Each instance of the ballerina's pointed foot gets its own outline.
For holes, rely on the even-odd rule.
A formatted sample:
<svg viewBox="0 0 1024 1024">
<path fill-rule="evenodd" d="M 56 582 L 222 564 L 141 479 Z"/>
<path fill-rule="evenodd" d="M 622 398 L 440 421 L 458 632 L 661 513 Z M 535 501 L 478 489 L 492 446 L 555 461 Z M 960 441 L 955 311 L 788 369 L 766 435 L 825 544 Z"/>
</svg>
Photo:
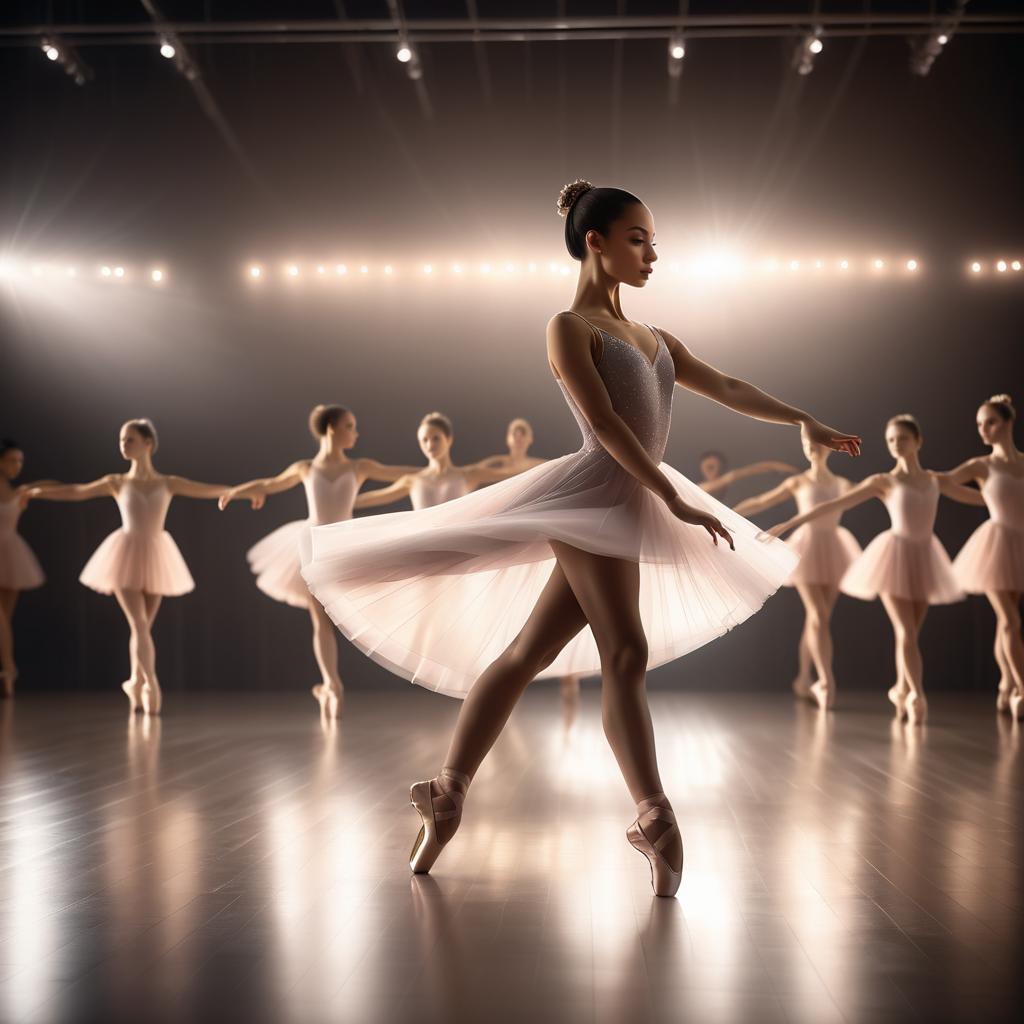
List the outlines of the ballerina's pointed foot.
<svg viewBox="0 0 1024 1024">
<path fill-rule="evenodd" d="M 1013 693 L 1009 697 L 1009 710 L 1012 717 L 1015 721 L 1024 720 L 1024 693 L 1018 691 Z"/>
<path fill-rule="evenodd" d="M 142 683 L 134 679 L 130 679 L 125 681 L 121 684 L 121 688 L 129 700 L 130 708 L 130 713 L 133 714 L 141 710 L 141 697 Z"/>
<path fill-rule="evenodd" d="M 812 699 L 812 683 L 807 677 L 798 677 L 791 683 L 792 692 L 797 699 Z"/>
<path fill-rule="evenodd" d="M 141 702 L 142 710 L 145 715 L 160 715 L 162 707 L 162 691 L 159 686 L 144 682 L 141 687 Z"/>
<path fill-rule="evenodd" d="M 625 834 L 630 844 L 648 860 L 651 872 L 651 882 L 655 895 L 662 897 L 675 897 L 681 882 L 683 863 L 683 853 L 681 841 L 678 845 L 678 867 L 666 857 L 666 849 L 680 836 L 675 816 L 664 794 L 658 793 L 638 802 L 639 815 Z M 664 823 L 665 827 L 658 832 L 658 822 Z"/>
<path fill-rule="evenodd" d="M 440 774 L 432 780 L 415 783 L 410 790 L 410 800 L 421 819 L 421 828 L 411 850 L 409 864 L 413 873 L 426 873 L 430 870 L 443 848 L 454 835 L 461 821 L 462 807 L 470 781 L 469 775 L 445 767 Z"/>
<path fill-rule="evenodd" d="M 1001 680 L 998 688 L 996 702 L 996 708 L 998 712 L 1009 712 L 1011 709 L 1011 696 L 1013 692 L 1013 684 L 1003 680 Z"/>
<path fill-rule="evenodd" d="M 908 723 L 912 725 L 924 724 L 927 718 L 927 699 L 922 695 L 912 693 L 907 697 L 906 704 L 906 711 Z"/>
<path fill-rule="evenodd" d="M 906 706 L 907 700 L 907 694 L 900 688 L 899 684 L 894 684 L 888 691 L 887 697 L 893 705 L 897 713 L 898 718 L 903 719 L 907 714 Z"/>
<path fill-rule="evenodd" d="M 319 704 L 322 716 L 331 719 L 340 718 L 342 710 L 344 697 L 342 686 L 335 687 L 321 682 L 311 688 L 312 694 Z"/>
<path fill-rule="evenodd" d="M 810 695 L 816 703 L 819 710 L 825 711 L 834 709 L 836 697 L 834 687 L 830 687 L 819 680 L 813 684 L 810 689 Z"/>
</svg>

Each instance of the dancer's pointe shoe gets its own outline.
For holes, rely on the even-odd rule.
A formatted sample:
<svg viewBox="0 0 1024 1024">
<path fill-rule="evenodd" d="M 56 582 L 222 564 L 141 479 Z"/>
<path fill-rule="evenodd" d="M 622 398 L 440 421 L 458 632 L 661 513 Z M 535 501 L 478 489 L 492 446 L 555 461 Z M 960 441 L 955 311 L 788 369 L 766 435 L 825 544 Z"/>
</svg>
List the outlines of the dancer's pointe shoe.
<svg viewBox="0 0 1024 1024">
<path fill-rule="evenodd" d="M 901 690 L 898 684 L 894 684 L 888 691 L 887 695 L 889 700 L 893 704 L 899 719 L 903 719 L 907 714 L 906 706 L 907 698 L 905 692 Z"/>
<path fill-rule="evenodd" d="M 1009 710 L 1012 717 L 1016 722 L 1024 718 L 1024 693 L 1018 692 L 1014 692 L 1009 697 Z"/>
<path fill-rule="evenodd" d="M 817 706 L 819 710 L 825 711 L 832 710 L 835 705 L 835 688 L 828 686 L 820 680 L 812 684 L 810 688 L 810 694 Z"/>
<path fill-rule="evenodd" d="M 671 865 L 662 851 L 679 833 L 674 813 L 663 794 L 654 794 L 638 802 L 640 812 L 636 820 L 626 831 L 627 841 L 648 859 L 651 871 L 651 881 L 655 896 L 672 897 L 677 893 L 681 880 L 683 863 L 681 858 L 678 871 Z M 646 822 L 649 827 L 656 819 L 668 822 L 668 826 L 652 843 L 641 823 Z"/>
<path fill-rule="evenodd" d="M 311 691 L 320 706 L 321 715 L 327 718 L 334 719 L 340 717 L 343 701 L 343 690 L 340 688 L 336 690 L 323 682 L 312 687 Z"/>
<path fill-rule="evenodd" d="M 1012 709 L 1010 703 L 1013 690 L 1013 684 L 1007 681 L 1001 680 L 997 692 L 996 707 L 998 712 L 1008 712 Z"/>
<path fill-rule="evenodd" d="M 924 724 L 927 717 L 927 699 L 922 695 L 911 693 L 906 700 L 906 711 L 908 723 L 912 725 Z"/>
<path fill-rule="evenodd" d="M 791 683 L 792 692 L 797 699 L 811 699 L 813 686 L 810 680 L 803 677 L 798 677 Z"/>
<path fill-rule="evenodd" d="M 461 819 L 462 807 L 470 781 L 468 775 L 445 767 L 436 779 L 415 783 L 410 790 L 410 801 L 420 816 L 422 824 L 410 854 L 409 866 L 414 873 L 426 873 L 430 870 L 444 846 L 452 837 Z M 455 821 L 455 826 L 444 841 L 439 840 L 437 824 L 443 821 Z M 435 802 L 448 798 L 453 807 L 440 810 L 435 809 Z M 434 794 L 433 785 L 440 791 Z"/>
<path fill-rule="evenodd" d="M 143 682 L 141 689 L 141 703 L 143 713 L 147 715 L 160 715 L 162 707 L 162 692 L 158 685 L 154 686 L 147 682 Z"/>
<path fill-rule="evenodd" d="M 136 680 L 130 679 L 125 681 L 121 684 L 121 688 L 129 700 L 130 706 L 130 713 L 133 714 L 141 710 L 141 697 L 142 683 Z"/>
</svg>

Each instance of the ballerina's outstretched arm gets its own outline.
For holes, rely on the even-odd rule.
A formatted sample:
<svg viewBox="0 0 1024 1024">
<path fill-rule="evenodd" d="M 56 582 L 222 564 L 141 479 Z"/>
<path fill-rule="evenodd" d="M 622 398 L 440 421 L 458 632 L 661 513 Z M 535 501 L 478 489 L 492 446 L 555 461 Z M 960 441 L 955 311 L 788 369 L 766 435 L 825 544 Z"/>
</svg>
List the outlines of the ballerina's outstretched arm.
<svg viewBox="0 0 1024 1024">
<path fill-rule="evenodd" d="M 177 496 L 200 499 L 219 499 L 228 489 L 227 485 L 221 484 L 209 484 L 196 481 L 176 475 L 166 475 L 164 479 L 172 495 Z"/>
<path fill-rule="evenodd" d="M 734 511 L 743 516 L 751 516 L 780 504 L 788 499 L 794 498 L 794 493 L 800 478 L 799 474 L 788 478 L 773 488 L 759 495 L 753 496 L 740 502 L 734 507 Z"/>
<path fill-rule="evenodd" d="M 37 482 L 29 486 L 24 493 L 26 500 L 47 500 L 76 502 L 101 497 L 111 497 L 116 496 L 118 484 L 121 478 L 119 474 L 109 474 L 92 482 L 83 484 L 66 484 L 54 481 Z"/>
<path fill-rule="evenodd" d="M 743 414 L 763 421 L 800 426 L 803 437 L 832 449 L 853 456 L 859 455 L 861 446 L 860 435 L 846 434 L 824 425 L 808 413 L 780 401 L 750 383 L 725 374 L 696 357 L 677 339 L 669 333 L 659 329 L 668 347 L 675 366 L 675 378 L 677 384 Z"/>
<path fill-rule="evenodd" d="M 985 506 L 985 501 L 983 496 L 977 488 L 965 486 L 954 479 L 953 475 L 955 471 L 943 472 L 932 471 L 939 484 L 940 493 L 944 496 L 960 503 L 975 506 Z"/>
<path fill-rule="evenodd" d="M 253 509 L 261 508 L 267 496 L 289 490 L 302 482 L 310 466 L 310 460 L 299 460 L 275 476 L 255 479 L 226 489 L 218 497 L 218 508 L 223 511 L 231 501 L 238 499 L 250 499 Z"/>
<path fill-rule="evenodd" d="M 378 482 L 395 483 L 403 477 L 418 472 L 421 467 L 409 466 L 400 466 L 384 464 L 370 458 L 361 458 L 356 461 L 356 470 L 360 486 L 367 480 Z"/>
<path fill-rule="evenodd" d="M 409 496 L 411 489 L 414 474 L 407 474 L 389 486 L 359 494 L 354 503 L 354 509 L 358 510 L 390 504 L 401 500 Z"/>
<path fill-rule="evenodd" d="M 852 487 L 844 494 L 812 508 L 768 529 L 766 533 L 774 537 L 780 537 L 807 522 L 834 513 L 840 513 L 864 503 L 872 498 L 883 499 L 892 480 L 888 473 L 878 473 L 867 478 L 859 484 Z"/>
<path fill-rule="evenodd" d="M 795 474 L 799 472 L 797 467 L 781 461 L 768 460 L 754 463 L 728 471 L 712 480 L 703 481 L 699 485 L 705 492 L 713 494 L 725 489 L 733 483 L 752 476 L 775 472 Z"/>
</svg>

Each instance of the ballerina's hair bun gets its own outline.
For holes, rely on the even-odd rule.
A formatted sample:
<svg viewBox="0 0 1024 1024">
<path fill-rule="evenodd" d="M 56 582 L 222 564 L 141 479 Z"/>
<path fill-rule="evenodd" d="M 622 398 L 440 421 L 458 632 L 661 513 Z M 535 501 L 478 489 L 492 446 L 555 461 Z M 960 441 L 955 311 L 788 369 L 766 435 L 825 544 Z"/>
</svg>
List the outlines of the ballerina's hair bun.
<svg viewBox="0 0 1024 1024">
<path fill-rule="evenodd" d="M 623 216 L 627 208 L 634 204 L 643 204 L 635 195 L 619 188 L 597 187 L 582 178 L 564 186 L 560 193 L 557 204 L 558 213 L 565 218 L 565 241 L 568 252 L 576 260 L 583 261 L 587 253 L 586 236 L 591 229 L 606 237 L 613 222 Z"/>
<path fill-rule="evenodd" d="M 137 433 L 145 440 L 151 442 L 153 454 L 157 451 L 159 441 L 156 429 L 152 420 L 144 417 L 127 420 L 121 429 L 128 428 L 132 429 Z"/>
<path fill-rule="evenodd" d="M 421 421 L 420 426 L 426 426 L 433 427 L 444 433 L 450 440 L 453 436 L 453 424 L 451 419 L 441 412 L 436 411 L 426 414 Z"/>
<path fill-rule="evenodd" d="M 348 413 L 348 409 L 336 404 L 319 404 L 312 409 L 309 418 L 309 428 L 314 439 L 318 440 L 325 436 L 329 427 L 336 427 L 340 420 Z"/>
<path fill-rule="evenodd" d="M 996 410 L 999 415 L 1006 421 L 1010 421 L 1014 420 L 1016 414 L 1012 399 L 1010 395 L 1004 393 L 1000 393 L 989 397 L 984 404 Z"/>
<path fill-rule="evenodd" d="M 898 426 L 903 427 L 910 431 L 918 441 L 922 438 L 922 432 L 920 424 L 916 417 L 909 413 L 902 413 L 894 416 L 889 419 L 887 426 Z"/>
<path fill-rule="evenodd" d="M 559 216 L 566 217 L 579 197 L 596 186 L 582 178 L 577 180 L 563 187 L 559 194 L 556 206 Z"/>
</svg>

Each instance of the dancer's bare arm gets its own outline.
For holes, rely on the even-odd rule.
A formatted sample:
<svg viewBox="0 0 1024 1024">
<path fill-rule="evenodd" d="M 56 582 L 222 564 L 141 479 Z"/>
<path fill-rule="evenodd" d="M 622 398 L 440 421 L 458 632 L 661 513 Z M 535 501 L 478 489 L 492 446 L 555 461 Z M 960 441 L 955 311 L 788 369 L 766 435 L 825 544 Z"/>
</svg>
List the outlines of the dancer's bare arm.
<svg viewBox="0 0 1024 1024">
<path fill-rule="evenodd" d="M 409 496 L 414 476 L 410 474 L 402 477 L 390 486 L 359 494 L 354 503 L 354 509 L 358 510 L 368 508 L 376 507 L 393 503 Z"/>
<path fill-rule="evenodd" d="M 975 506 L 985 506 L 985 499 L 977 488 L 965 486 L 955 481 L 951 473 L 939 472 L 933 472 L 939 486 L 940 493 L 944 496 L 960 503 Z"/>
<path fill-rule="evenodd" d="M 949 478 L 953 483 L 964 484 L 971 480 L 975 481 L 980 485 L 987 478 L 990 468 L 988 460 L 985 456 L 978 456 L 967 460 L 945 473 L 940 475 Z"/>
<path fill-rule="evenodd" d="M 772 527 L 766 532 L 776 537 L 780 537 L 807 522 L 827 515 L 848 510 L 873 498 L 883 499 L 892 483 L 888 473 L 879 473 L 867 478 L 859 484 L 850 488 L 845 494 L 825 502 Z"/>
<path fill-rule="evenodd" d="M 378 482 L 395 483 L 403 477 L 417 473 L 420 467 L 408 466 L 399 466 L 384 464 L 372 459 L 360 458 L 357 462 L 356 470 L 360 485 L 367 480 Z"/>
<path fill-rule="evenodd" d="M 705 528 L 717 544 L 718 536 L 724 537 L 732 547 L 732 537 L 716 517 L 687 503 L 677 494 L 674 486 L 654 462 L 631 429 L 614 410 L 610 397 L 594 361 L 594 347 L 596 332 L 577 316 L 560 312 L 549 322 L 547 330 L 547 353 L 552 372 L 561 380 L 598 439 L 611 456 L 642 484 L 664 500 L 674 515 L 682 521 Z"/>
<path fill-rule="evenodd" d="M 310 460 L 298 460 L 280 473 L 273 477 L 255 479 L 226 489 L 218 497 L 218 507 L 222 510 L 234 499 L 251 499 L 254 508 L 260 508 L 266 496 L 283 492 L 299 485 L 309 470 Z"/>
<path fill-rule="evenodd" d="M 76 502 L 101 497 L 116 497 L 121 479 L 121 474 L 109 474 L 92 482 L 83 484 L 65 484 L 57 482 L 36 483 L 29 487 L 25 493 L 26 499 Z"/>
<path fill-rule="evenodd" d="M 794 476 L 785 480 L 774 488 L 759 495 L 746 499 L 735 506 L 734 511 L 741 515 L 750 516 L 773 507 L 793 497 L 800 480 L 800 476 Z"/>
<path fill-rule="evenodd" d="M 208 484 L 175 475 L 169 475 L 164 477 L 171 494 L 175 496 L 203 499 L 218 499 L 228 490 L 227 485 L 221 484 Z"/>
<path fill-rule="evenodd" d="M 804 411 L 780 401 L 750 383 L 723 373 L 695 356 L 677 339 L 666 331 L 661 331 L 673 359 L 677 384 L 743 414 L 763 421 L 799 426 L 804 436 L 831 449 L 854 456 L 860 454 L 861 438 L 857 435 L 847 434 L 826 426 Z"/>
<path fill-rule="evenodd" d="M 797 467 L 778 461 L 761 461 L 726 472 L 713 480 L 700 482 L 700 487 L 708 493 L 716 493 L 738 481 L 752 476 L 775 472 L 794 474 L 798 473 Z"/>
</svg>

